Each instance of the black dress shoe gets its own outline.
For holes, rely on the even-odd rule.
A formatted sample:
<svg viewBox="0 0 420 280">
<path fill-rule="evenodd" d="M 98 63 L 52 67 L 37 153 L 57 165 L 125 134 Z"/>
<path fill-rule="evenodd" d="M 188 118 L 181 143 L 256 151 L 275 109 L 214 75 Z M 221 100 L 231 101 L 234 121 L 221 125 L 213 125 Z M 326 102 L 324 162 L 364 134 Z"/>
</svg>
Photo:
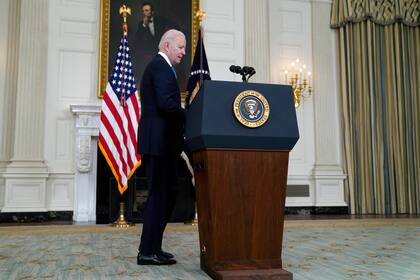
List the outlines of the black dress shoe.
<svg viewBox="0 0 420 280">
<path fill-rule="evenodd" d="M 159 256 L 161 256 L 168 259 L 173 259 L 174 257 L 174 255 L 168 252 L 161 250 L 156 254 Z"/>
<path fill-rule="evenodd" d="M 176 260 L 172 259 L 164 258 L 166 257 L 155 255 L 144 255 L 138 254 L 137 259 L 137 264 L 140 265 L 169 265 L 176 264 Z"/>
</svg>

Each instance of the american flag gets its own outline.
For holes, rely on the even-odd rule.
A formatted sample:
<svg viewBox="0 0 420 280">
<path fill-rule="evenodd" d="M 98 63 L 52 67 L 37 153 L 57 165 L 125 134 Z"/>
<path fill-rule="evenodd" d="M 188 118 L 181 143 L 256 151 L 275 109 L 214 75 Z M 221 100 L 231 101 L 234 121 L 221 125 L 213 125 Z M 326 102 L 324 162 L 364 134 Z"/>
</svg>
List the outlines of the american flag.
<svg viewBox="0 0 420 280">
<path fill-rule="evenodd" d="M 106 87 L 104 94 L 100 119 L 101 120 L 99 132 L 99 147 L 112 171 L 118 183 L 118 188 L 121 194 L 127 189 L 129 179 L 141 163 L 141 158 L 137 151 L 137 130 L 140 119 L 140 104 L 137 95 L 137 91 L 134 77 L 132 69 L 132 64 L 126 31 L 124 32 L 118 50 L 113 70 Z"/>
</svg>

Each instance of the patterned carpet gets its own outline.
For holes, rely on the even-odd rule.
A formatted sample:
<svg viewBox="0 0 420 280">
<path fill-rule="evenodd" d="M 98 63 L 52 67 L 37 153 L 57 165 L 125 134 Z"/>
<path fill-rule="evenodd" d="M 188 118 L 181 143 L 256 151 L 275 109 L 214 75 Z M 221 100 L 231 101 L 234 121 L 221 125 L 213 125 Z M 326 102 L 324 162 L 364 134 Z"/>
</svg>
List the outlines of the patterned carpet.
<svg viewBox="0 0 420 280">
<path fill-rule="evenodd" d="M 13 279 L 25 280 L 40 279 L 101 279 L 188 280 L 211 279 L 199 269 L 199 257 L 197 225 L 170 224 L 165 236 L 165 249 L 175 253 L 178 264 L 167 267 L 159 267 L 137 266 L 136 261 L 136 253 L 141 225 L 128 229 L 117 229 L 104 225 L 32 226 L 0 226 L 0 280 Z M 420 280 L 420 219 L 364 219 L 362 220 L 332 220 L 312 221 L 302 220 L 286 221 L 285 230 L 283 256 L 284 269 L 292 272 L 295 280 L 325 279 L 341 279 Z"/>
</svg>

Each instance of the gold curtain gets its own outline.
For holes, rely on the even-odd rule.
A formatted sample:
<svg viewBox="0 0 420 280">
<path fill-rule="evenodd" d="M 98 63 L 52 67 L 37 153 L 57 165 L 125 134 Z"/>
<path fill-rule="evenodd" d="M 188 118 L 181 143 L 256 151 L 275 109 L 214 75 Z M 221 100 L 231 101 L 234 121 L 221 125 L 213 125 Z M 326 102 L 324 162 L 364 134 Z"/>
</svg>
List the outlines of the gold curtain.
<svg viewBox="0 0 420 280">
<path fill-rule="evenodd" d="M 333 0 L 330 26 L 336 29 L 339 67 L 341 101 L 343 113 L 345 168 L 348 175 L 347 186 L 352 213 L 361 214 L 392 214 L 401 213 L 420 214 L 420 25 L 419 20 L 420 10 L 419 1 L 409 0 L 382 1 L 378 0 Z"/>
</svg>

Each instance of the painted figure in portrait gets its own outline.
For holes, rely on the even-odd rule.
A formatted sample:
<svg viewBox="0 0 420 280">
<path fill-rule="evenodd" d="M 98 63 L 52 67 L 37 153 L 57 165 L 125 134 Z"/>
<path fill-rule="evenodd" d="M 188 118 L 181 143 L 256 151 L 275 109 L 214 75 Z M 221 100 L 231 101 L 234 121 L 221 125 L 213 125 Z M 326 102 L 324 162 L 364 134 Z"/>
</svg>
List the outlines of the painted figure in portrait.
<svg viewBox="0 0 420 280">
<path fill-rule="evenodd" d="M 164 32 L 170 29 L 176 29 L 181 31 L 186 35 L 187 41 L 187 54 L 182 63 L 176 67 L 176 70 L 181 91 L 185 91 L 188 77 L 191 59 L 192 21 L 193 4 L 195 0 L 181 0 L 177 1 L 169 0 L 104 0 L 109 2 L 109 23 L 108 58 L 111 63 L 115 56 L 121 35 L 122 18 L 119 14 L 119 8 L 124 4 L 131 8 L 131 16 L 127 17 L 128 29 L 128 37 L 132 55 L 133 67 L 136 83 L 138 87 L 145 68 L 148 63 L 158 53 L 158 44 L 160 39 Z M 108 74 L 113 66 L 108 64 Z"/>
</svg>

